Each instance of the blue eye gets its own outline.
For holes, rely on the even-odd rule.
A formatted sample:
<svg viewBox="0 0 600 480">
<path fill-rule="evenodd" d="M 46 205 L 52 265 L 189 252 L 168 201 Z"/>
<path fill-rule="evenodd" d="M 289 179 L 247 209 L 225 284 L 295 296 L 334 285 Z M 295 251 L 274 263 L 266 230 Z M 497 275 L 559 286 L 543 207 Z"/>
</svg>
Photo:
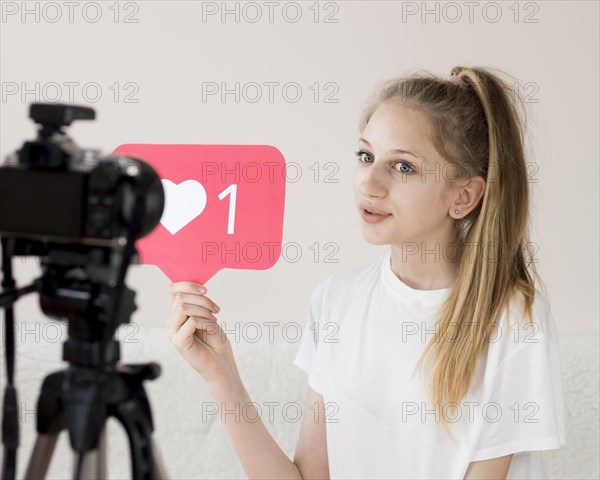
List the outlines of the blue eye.
<svg viewBox="0 0 600 480">
<path fill-rule="evenodd" d="M 397 165 L 404 165 L 408 166 L 409 170 L 408 171 L 402 170 L 398 170 L 402 173 L 414 173 L 414 169 L 407 163 L 402 161 L 400 161 L 395 164 Z"/>
<path fill-rule="evenodd" d="M 409 170 L 400 169 L 396 169 L 398 172 L 406 174 L 410 174 L 415 173 L 415 171 L 413 167 L 408 163 L 403 161 L 399 161 L 394 164 L 396 165 L 403 165 L 408 166 Z M 362 155 L 367 155 L 368 157 L 372 157 L 371 156 L 368 152 L 361 150 L 355 152 L 355 156 L 357 157 L 359 162 L 364 163 L 370 163 L 370 162 L 362 160 Z"/>
<path fill-rule="evenodd" d="M 363 151 L 358 151 L 354 153 L 360 162 L 364 163 L 366 162 L 362 162 L 361 157 L 363 154 L 366 155 L 370 156 L 367 152 Z"/>
</svg>

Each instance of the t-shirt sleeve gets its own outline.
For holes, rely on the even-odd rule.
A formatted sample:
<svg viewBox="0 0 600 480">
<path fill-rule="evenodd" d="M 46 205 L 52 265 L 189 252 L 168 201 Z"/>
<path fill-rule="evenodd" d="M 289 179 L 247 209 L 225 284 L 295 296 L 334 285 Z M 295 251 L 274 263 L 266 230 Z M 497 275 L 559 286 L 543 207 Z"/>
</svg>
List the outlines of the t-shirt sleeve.
<svg viewBox="0 0 600 480">
<path fill-rule="evenodd" d="M 319 355 L 321 335 L 319 334 L 320 326 L 323 323 L 322 314 L 326 291 L 332 277 L 328 277 L 317 285 L 311 293 L 309 303 L 308 316 L 300 342 L 299 350 L 298 350 L 293 363 L 308 374 L 308 384 L 318 393 L 323 394 L 323 380 L 319 360 Z"/>
<path fill-rule="evenodd" d="M 540 309 L 541 313 L 533 315 L 534 325 L 527 325 L 523 322 L 511 322 L 510 326 L 503 326 L 502 335 L 506 335 L 506 354 L 498 365 L 488 403 L 481 408 L 483 424 L 471 462 L 478 461 L 526 451 L 535 451 L 556 449 L 565 444 L 565 410 L 562 387 L 561 368 L 558 339 L 553 316 L 548 304 L 544 303 Z"/>
</svg>

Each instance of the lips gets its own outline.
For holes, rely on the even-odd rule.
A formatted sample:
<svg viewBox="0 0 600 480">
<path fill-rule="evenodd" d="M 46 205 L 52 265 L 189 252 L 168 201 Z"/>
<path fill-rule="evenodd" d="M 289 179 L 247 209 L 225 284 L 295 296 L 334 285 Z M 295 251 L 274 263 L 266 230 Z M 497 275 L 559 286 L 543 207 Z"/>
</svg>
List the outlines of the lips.
<svg viewBox="0 0 600 480">
<path fill-rule="evenodd" d="M 373 214 L 375 214 L 385 216 L 391 215 L 390 213 L 382 210 L 374 206 L 367 204 L 361 204 L 361 209 Z"/>
</svg>

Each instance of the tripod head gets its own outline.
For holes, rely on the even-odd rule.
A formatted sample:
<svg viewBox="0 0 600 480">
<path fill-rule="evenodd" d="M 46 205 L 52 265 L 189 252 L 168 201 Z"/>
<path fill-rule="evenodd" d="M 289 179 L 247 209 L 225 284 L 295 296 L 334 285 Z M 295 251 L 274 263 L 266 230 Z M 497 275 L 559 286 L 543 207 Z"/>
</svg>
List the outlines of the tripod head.
<svg viewBox="0 0 600 480">
<path fill-rule="evenodd" d="M 121 290 L 117 291 L 118 280 L 117 276 L 118 270 L 115 266 L 115 253 L 106 248 L 81 245 L 68 245 L 25 241 L 18 239 L 2 239 L 6 245 L 5 250 L 10 251 L 12 255 L 32 255 L 40 257 L 43 274 L 30 285 L 12 293 L 8 292 L 0 295 L 0 307 L 8 307 L 20 296 L 25 293 L 35 292 L 39 293 L 40 307 L 48 317 L 56 319 L 66 319 L 68 323 L 68 338 L 63 346 L 63 360 L 80 367 L 104 368 L 115 363 L 120 359 L 119 344 L 113 337 L 119 326 L 130 322 L 130 317 L 137 308 L 134 302 L 135 292 L 122 283 Z M 120 301 L 117 306 L 117 298 L 120 293 Z"/>
</svg>

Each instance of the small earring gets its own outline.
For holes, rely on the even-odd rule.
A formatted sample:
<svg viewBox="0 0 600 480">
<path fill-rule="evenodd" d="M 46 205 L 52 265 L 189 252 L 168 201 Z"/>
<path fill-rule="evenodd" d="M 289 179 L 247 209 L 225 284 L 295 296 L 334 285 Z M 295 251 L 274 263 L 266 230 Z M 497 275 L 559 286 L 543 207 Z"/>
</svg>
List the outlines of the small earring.
<svg viewBox="0 0 600 480">
<path fill-rule="evenodd" d="M 455 214 L 458 214 L 459 212 L 459 210 L 455 210 Z"/>
</svg>

